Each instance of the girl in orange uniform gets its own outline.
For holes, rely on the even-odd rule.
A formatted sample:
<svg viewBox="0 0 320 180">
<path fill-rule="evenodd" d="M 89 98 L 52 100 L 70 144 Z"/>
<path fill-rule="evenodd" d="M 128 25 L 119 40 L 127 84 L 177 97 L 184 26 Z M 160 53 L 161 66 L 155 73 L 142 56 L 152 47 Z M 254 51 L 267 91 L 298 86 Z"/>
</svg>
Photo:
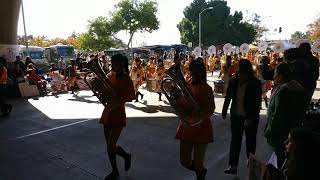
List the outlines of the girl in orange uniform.
<svg viewBox="0 0 320 180">
<path fill-rule="evenodd" d="M 119 174 L 116 159 L 116 155 L 121 156 L 125 161 L 125 170 L 128 171 L 131 165 L 131 155 L 124 150 L 121 146 L 117 146 L 117 142 L 122 130 L 126 125 L 125 103 L 132 101 L 135 97 L 135 93 L 133 83 L 128 74 L 128 59 L 120 54 L 112 56 L 111 61 L 112 70 L 107 77 L 112 87 L 116 93 L 116 95 L 107 106 L 104 110 L 99 123 L 102 123 L 104 128 L 104 134 L 107 145 L 107 150 L 110 163 L 112 167 L 112 172 L 105 178 L 106 180 L 118 178 Z"/>
<path fill-rule="evenodd" d="M 138 102 L 138 97 L 140 94 L 142 100 L 144 95 L 140 92 L 139 91 L 139 87 L 143 84 L 144 80 L 144 68 L 142 67 L 140 58 L 136 57 L 134 60 L 134 61 L 130 74 L 130 76 L 134 84 L 134 87 L 136 95 L 136 102 Z"/>
<path fill-rule="evenodd" d="M 180 140 L 180 161 L 181 165 L 190 170 L 195 171 L 197 176 L 197 180 L 204 180 L 207 170 L 203 165 L 205 154 L 207 148 L 207 144 L 213 142 L 213 131 L 211 122 L 210 117 L 213 113 L 215 109 L 215 105 L 213 92 L 211 87 L 207 84 L 206 77 L 206 68 L 203 62 L 199 60 L 195 60 L 190 63 L 190 67 L 191 79 L 187 86 L 195 100 L 199 105 L 201 110 L 200 114 L 203 121 L 199 125 L 193 126 L 189 126 L 185 124 L 180 121 L 177 131 L 176 138 Z M 193 113 L 198 115 L 198 112 Z"/>
<path fill-rule="evenodd" d="M 159 93 L 159 99 L 157 100 L 161 101 L 161 95 L 162 97 L 161 88 L 161 82 L 163 81 L 164 77 L 165 68 L 162 60 L 158 60 L 158 64 L 156 68 L 156 75 L 157 73 L 156 77 L 157 83 L 156 88 L 158 95 Z"/>
<path fill-rule="evenodd" d="M 190 73 L 189 66 L 193 59 L 193 57 L 189 55 L 188 54 L 188 59 L 187 60 L 184 64 L 184 77 L 186 81 L 189 81 L 190 79 Z"/>
</svg>

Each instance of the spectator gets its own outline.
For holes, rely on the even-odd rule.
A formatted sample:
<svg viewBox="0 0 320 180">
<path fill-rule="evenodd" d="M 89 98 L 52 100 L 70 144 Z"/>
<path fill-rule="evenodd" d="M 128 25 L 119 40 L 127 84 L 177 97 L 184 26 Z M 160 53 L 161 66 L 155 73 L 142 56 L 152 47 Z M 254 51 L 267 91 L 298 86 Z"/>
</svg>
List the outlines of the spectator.
<svg viewBox="0 0 320 180">
<path fill-rule="evenodd" d="M 25 68 L 24 64 L 21 60 L 20 56 L 16 56 L 16 61 L 14 63 L 14 77 L 17 83 L 18 82 L 24 81 L 24 72 Z"/>
<path fill-rule="evenodd" d="M 77 56 L 76 61 L 76 65 L 81 72 L 83 67 L 82 60 L 80 53 L 78 53 Z"/>
<path fill-rule="evenodd" d="M 286 162 L 283 167 L 283 171 L 288 180 L 316 179 L 320 176 L 318 170 L 320 159 L 319 152 L 320 142 L 319 144 L 320 135 L 315 133 L 308 129 L 304 128 L 298 128 L 291 130 L 288 140 L 288 144 L 286 146 L 287 158 Z"/>
<path fill-rule="evenodd" d="M 307 105 L 309 104 L 312 98 L 312 96 L 316 87 L 316 83 L 319 76 L 319 62 L 318 58 L 314 57 L 311 52 L 311 48 L 309 43 L 302 43 L 299 48 L 295 48 L 289 49 L 284 52 L 284 60 L 289 64 L 291 69 L 292 69 L 293 75 L 293 79 L 297 80 L 305 89 L 307 92 L 307 99 L 308 97 Z"/>
<path fill-rule="evenodd" d="M 6 97 L 6 88 L 8 77 L 7 70 L 3 62 L 4 61 L 0 61 L 0 108 L 3 115 L 7 115 L 11 112 L 12 108 L 12 105 L 8 104 L 7 103 L 5 99 Z"/>
<path fill-rule="evenodd" d="M 34 61 L 33 63 L 31 59 L 28 55 L 25 60 L 25 65 L 24 63 L 25 68 L 24 71 L 27 72 L 28 68 L 28 66 L 31 62 L 34 66 Z"/>
<path fill-rule="evenodd" d="M 261 89 L 261 84 L 259 80 L 254 76 L 252 65 L 250 61 L 242 58 L 239 62 L 239 68 L 238 72 L 236 76 L 230 80 L 225 99 L 223 107 L 222 114 L 223 119 L 227 118 L 226 117 L 228 108 L 231 100 L 232 102 L 230 111 L 231 117 L 231 133 L 232 137 L 231 142 L 229 160 L 229 166 L 224 172 L 228 174 L 236 174 L 238 164 L 242 141 L 243 131 L 245 131 L 246 139 L 246 153 L 248 160 L 250 153 L 255 155 L 256 145 L 256 137 L 259 120 L 260 107 L 262 94 Z"/>
<path fill-rule="evenodd" d="M 58 66 L 60 74 L 64 74 L 65 73 L 66 65 L 65 61 L 64 61 L 63 57 L 60 57 L 59 61 L 58 62 Z"/>
<path fill-rule="evenodd" d="M 57 67 L 56 69 L 56 64 L 52 63 L 51 66 L 50 70 L 48 71 L 51 72 L 58 71 Z"/>
<path fill-rule="evenodd" d="M 306 67 L 309 67 L 306 72 L 308 73 L 307 79 L 305 79 L 305 85 L 304 85 L 307 90 L 307 92 L 308 102 L 312 101 L 311 100 L 317 84 L 317 81 L 319 77 L 319 59 L 313 55 L 311 51 L 311 47 L 309 43 L 302 43 L 299 47 L 299 49 L 302 49 L 303 53 L 304 56 L 308 66 Z"/>
<path fill-rule="evenodd" d="M 293 128 L 301 126 L 305 111 L 304 107 L 305 101 L 305 96 L 303 87 L 296 80 L 292 80 L 289 65 L 284 63 L 277 66 L 275 70 L 274 77 L 274 82 L 275 86 L 271 95 L 270 102 L 267 113 L 267 117 L 268 123 L 265 132 L 265 136 L 269 145 L 272 147 L 277 157 L 277 161 L 278 167 L 281 167 L 285 159 L 285 149 L 284 142 L 287 138 L 290 130 Z"/>
<path fill-rule="evenodd" d="M 162 57 L 163 61 L 167 59 L 168 58 L 167 51 L 164 51 L 164 53 Z"/>
<path fill-rule="evenodd" d="M 27 80 L 28 78 L 29 84 L 33 85 L 37 85 L 39 91 L 41 95 L 47 94 L 46 83 L 46 82 L 40 75 L 36 74 L 36 70 L 34 68 L 32 64 L 29 64 L 28 69 Z"/>
</svg>

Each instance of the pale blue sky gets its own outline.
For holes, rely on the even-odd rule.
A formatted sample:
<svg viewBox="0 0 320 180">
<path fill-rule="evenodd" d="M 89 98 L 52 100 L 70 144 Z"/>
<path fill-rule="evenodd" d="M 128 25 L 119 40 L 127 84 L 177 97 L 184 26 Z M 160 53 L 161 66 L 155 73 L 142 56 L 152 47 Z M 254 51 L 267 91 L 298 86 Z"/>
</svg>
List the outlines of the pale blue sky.
<svg viewBox="0 0 320 180">
<path fill-rule="evenodd" d="M 110 17 L 109 12 L 113 10 L 115 4 L 120 0 L 30 0 L 24 0 L 26 24 L 28 34 L 37 35 L 44 35 L 50 38 L 59 37 L 67 37 L 74 31 L 78 33 L 86 31 L 87 25 L 87 21 L 98 16 L 105 16 Z M 245 17 L 249 17 L 253 13 L 257 13 L 262 16 L 262 23 L 272 30 L 270 34 L 265 37 L 269 39 L 285 39 L 289 38 L 291 34 L 297 30 L 304 31 L 307 29 L 307 25 L 314 21 L 320 14 L 320 0 L 306 0 L 302 1 L 294 0 L 226 0 L 232 11 L 237 10 L 243 11 Z M 156 44 L 163 44 L 180 43 L 180 35 L 176 25 L 180 22 L 183 17 L 183 9 L 193 1 L 191 0 L 157 0 L 158 6 L 158 16 L 160 23 L 160 29 L 152 33 L 140 33 L 135 36 L 133 42 L 134 47 L 144 42 L 149 45 Z M 23 34 L 22 18 L 20 14 L 18 34 Z M 281 26 L 283 30 L 283 34 L 274 33 L 273 30 Z M 128 38 L 127 34 L 124 32 L 118 36 L 126 42 Z"/>
</svg>

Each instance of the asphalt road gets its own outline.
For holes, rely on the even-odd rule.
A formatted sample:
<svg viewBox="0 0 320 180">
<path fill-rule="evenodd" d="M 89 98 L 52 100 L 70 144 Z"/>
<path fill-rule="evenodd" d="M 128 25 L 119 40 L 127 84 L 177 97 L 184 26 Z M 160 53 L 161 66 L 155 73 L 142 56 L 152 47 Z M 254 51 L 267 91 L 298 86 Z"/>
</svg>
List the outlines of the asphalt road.
<svg viewBox="0 0 320 180">
<path fill-rule="evenodd" d="M 103 179 L 111 170 L 107 157 L 102 126 L 97 122 L 104 108 L 97 100 L 90 91 L 81 91 L 75 95 L 67 94 L 26 99 L 17 99 L 10 101 L 14 106 L 12 114 L 8 117 L 0 119 L 0 180 L 94 180 Z M 178 121 L 167 101 L 159 102 L 156 93 L 150 93 L 143 89 L 141 91 L 145 94 L 144 99 L 138 103 L 134 102 L 127 104 L 128 124 L 120 138 L 119 143 L 126 149 L 133 154 L 133 162 L 131 170 L 125 174 L 123 170 L 123 160 L 118 157 L 118 165 L 122 180 L 190 180 L 195 179 L 195 175 L 182 167 L 179 163 L 179 141 L 174 139 Z M 238 176 L 225 175 L 223 171 L 227 166 L 230 141 L 230 120 L 222 120 L 220 113 L 222 108 L 223 100 L 220 95 L 216 95 L 216 112 L 212 118 L 214 129 L 215 142 L 208 146 L 205 164 L 208 169 L 207 179 L 227 180 L 240 179 L 247 179 L 247 169 L 245 165 L 246 161 L 244 143 L 241 154 Z M 270 150 L 262 134 L 266 122 L 265 113 L 265 107 L 263 106 L 258 134 L 257 147 L 257 158 L 266 161 L 270 155 Z M 213 86 L 213 80 L 217 77 L 208 77 L 209 84 Z M 318 88 L 314 98 L 320 97 Z"/>
</svg>

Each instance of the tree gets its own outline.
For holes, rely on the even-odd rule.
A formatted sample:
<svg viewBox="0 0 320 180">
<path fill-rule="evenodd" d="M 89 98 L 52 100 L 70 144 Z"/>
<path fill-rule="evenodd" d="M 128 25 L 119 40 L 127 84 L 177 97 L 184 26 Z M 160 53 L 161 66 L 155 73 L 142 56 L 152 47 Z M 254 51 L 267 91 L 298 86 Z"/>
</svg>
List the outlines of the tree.
<svg viewBox="0 0 320 180">
<path fill-rule="evenodd" d="M 309 39 L 313 41 L 315 41 L 320 40 L 320 18 L 317 19 L 312 23 L 308 25 L 309 29 L 307 32 L 308 36 L 309 34 Z"/>
<path fill-rule="evenodd" d="M 26 45 L 25 36 L 23 35 L 18 35 L 17 38 L 17 44 L 20 45 Z M 33 37 L 34 36 L 31 35 L 27 36 L 28 43 L 32 38 L 33 40 Z"/>
<path fill-rule="evenodd" d="M 35 46 L 44 47 L 48 46 L 48 41 L 45 39 L 48 39 L 44 36 L 36 36 L 29 40 L 29 45 L 31 46 Z"/>
<path fill-rule="evenodd" d="M 113 12 L 112 17 L 110 21 L 110 26 L 112 30 L 114 35 L 122 30 L 128 31 L 130 36 L 127 45 L 128 49 L 134 35 L 137 31 L 143 32 L 150 32 L 150 33 L 159 28 L 159 22 L 156 15 L 157 11 L 157 3 L 153 1 L 147 0 L 142 1 L 142 2 L 134 0 L 121 0 L 116 6 L 115 12 Z"/>
<path fill-rule="evenodd" d="M 230 7 L 228 7 L 226 1 L 214 0 L 209 1 L 203 0 L 194 0 L 190 5 L 185 8 L 184 12 L 184 16 L 185 16 L 182 20 L 177 26 L 180 32 L 181 38 L 181 42 L 185 44 L 191 41 L 194 45 L 199 43 L 198 37 L 199 35 L 198 28 L 199 30 L 199 13 L 204 9 L 209 7 L 213 7 L 213 10 L 209 10 L 202 14 L 201 18 L 202 27 L 201 31 L 202 37 L 202 42 L 204 46 L 209 46 L 213 44 L 217 45 L 224 44 L 228 42 L 232 43 L 234 45 L 240 45 L 243 43 L 250 43 L 256 39 L 257 33 L 254 25 L 248 22 L 243 22 L 243 15 L 241 11 L 236 11 L 232 16 L 230 13 Z"/>
<path fill-rule="evenodd" d="M 296 41 L 300 39 L 308 39 L 308 37 L 307 33 L 304 33 L 300 31 L 297 31 L 291 35 L 291 39 L 292 41 Z"/>
<path fill-rule="evenodd" d="M 255 40 L 261 40 L 261 39 L 265 33 L 266 33 L 270 30 L 264 26 L 261 25 L 261 16 L 255 13 L 254 12 L 252 19 L 250 21 L 251 25 L 252 23 L 254 27 L 255 28 L 257 33 L 255 37 Z"/>
<path fill-rule="evenodd" d="M 122 46 L 122 42 L 114 38 L 112 35 L 111 27 L 109 22 L 108 22 L 107 18 L 100 16 L 96 18 L 90 21 L 89 20 L 88 31 L 79 35 L 79 44 L 81 48 L 82 49 L 88 51 L 102 51 L 108 49 L 112 47 L 118 48 Z"/>
</svg>

